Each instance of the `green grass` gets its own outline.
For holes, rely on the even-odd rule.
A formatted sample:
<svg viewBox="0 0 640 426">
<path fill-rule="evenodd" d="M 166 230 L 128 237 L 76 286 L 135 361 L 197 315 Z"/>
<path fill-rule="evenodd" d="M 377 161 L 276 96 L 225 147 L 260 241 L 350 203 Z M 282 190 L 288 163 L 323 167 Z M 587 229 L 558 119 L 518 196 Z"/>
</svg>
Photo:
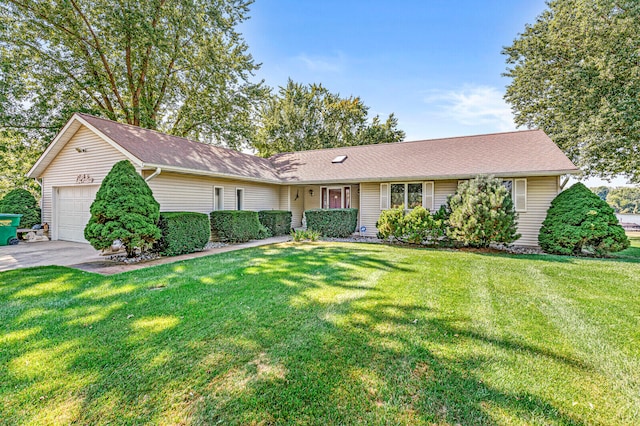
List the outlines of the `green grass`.
<svg viewBox="0 0 640 426">
<path fill-rule="evenodd" d="M 315 243 L 273 246 L 228 253 L 106 277 L 59 267 L 34 268 L 0 274 L 0 423 L 19 424 L 77 423 L 82 424 L 472 424 L 638 424 L 640 420 L 640 261 L 628 258 L 599 260 L 540 256 L 509 256 L 356 244 Z"/>
<path fill-rule="evenodd" d="M 627 232 L 627 235 L 630 241 L 631 246 L 627 249 L 613 255 L 616 257 L 623 258 L 640 258 L 640 232 Z"/>
</svg>

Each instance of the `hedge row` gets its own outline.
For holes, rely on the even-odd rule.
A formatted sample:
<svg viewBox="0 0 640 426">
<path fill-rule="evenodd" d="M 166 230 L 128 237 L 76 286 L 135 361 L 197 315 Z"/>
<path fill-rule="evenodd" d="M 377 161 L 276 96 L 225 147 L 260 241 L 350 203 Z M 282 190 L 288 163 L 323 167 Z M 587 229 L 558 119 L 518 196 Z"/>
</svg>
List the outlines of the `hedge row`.
<svg viewBox="0 0 640 426">
<path fill-rule="evenodd" d="M 273 236 L 280 235 L 286 235 L 290 233 L 292 220 L 292 214 L 290 211 L 280 210 L 266 210 L 258 212 L 258 216 L 260 223 L 268 229 Z"/>
<path fill-rule="evenodd" d="M 313 209 L 305 211 L 305 215 L 308 229 L 319 232 L 323 237 L 344 238 L 348 237 L 355 232 L 357 224 L 357 217 L 358 209 Z"/>
<path fill-rule="evenodd" d="M 258 213 L 253 211 L 233 210 L 212 211 L 210 215 L 211 231 L 213 241 L 244 242 L 259 238 L 262 227 L 258 218 Z"/>
<path fill-rule="evenodd" d="M 154 250 L 166 256 L 172 256 L 189 253 L 201 250 L 205 247 L 209 240 L 210 236 L 210 230 L 209 219 L 206 214 L 191 212 L 161 212 L 158 225 L 161 231 L 161 238 L 154 243 Z"/>
</svg>

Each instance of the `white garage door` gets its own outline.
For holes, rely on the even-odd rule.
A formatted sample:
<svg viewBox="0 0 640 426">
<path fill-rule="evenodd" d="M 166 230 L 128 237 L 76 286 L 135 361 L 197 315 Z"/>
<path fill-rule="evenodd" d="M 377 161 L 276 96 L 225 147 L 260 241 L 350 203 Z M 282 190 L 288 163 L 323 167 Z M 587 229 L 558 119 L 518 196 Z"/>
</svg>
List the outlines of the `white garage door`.
<svg viewBox="0 0 640 426">
<path fill-rule="evenodd" d="M 87 242 L 84 237 L 84 229 L 90 218 L 90 207 L 99 188 L 98 184 L 89 186 L 58 187 L 56 195 L 57 212 L 55 225 L 57 230 L 57 239 L 62 240 L 80 242 Z"/>
</svg>

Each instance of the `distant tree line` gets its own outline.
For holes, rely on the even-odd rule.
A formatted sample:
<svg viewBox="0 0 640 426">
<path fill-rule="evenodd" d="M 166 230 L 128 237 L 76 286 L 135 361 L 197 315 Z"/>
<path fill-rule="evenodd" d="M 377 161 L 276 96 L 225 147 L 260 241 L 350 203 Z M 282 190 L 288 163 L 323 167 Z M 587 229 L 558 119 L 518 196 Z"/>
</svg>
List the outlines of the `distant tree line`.
<svg viewBox="0 0 640 426">
<path fill-rule="evenodd" d="M 640 214 L 640 187 L 620 187 L 616 188 L 604 186 L 597 186 L 599 187 L 590 188 L 593 192 L 608 203 L 611 207 L 615 209 L 616 213 L 625 214 Z"/>
</svg>

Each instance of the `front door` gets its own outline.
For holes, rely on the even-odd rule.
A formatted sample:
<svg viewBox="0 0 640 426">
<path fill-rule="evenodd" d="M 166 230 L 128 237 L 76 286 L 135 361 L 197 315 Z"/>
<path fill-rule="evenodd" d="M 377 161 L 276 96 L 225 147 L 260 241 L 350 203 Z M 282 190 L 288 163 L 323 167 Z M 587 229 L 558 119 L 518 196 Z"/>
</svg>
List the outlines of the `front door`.
<svg viewBox="0 0 640 426">
<path fill-rule="evenodd" d="M 332 209 L 338 209 L 342 207 L 342 189 L 340 188 L 330 188 L 328 192 L 329 202 L 329 208 Z"/>
</svg>

